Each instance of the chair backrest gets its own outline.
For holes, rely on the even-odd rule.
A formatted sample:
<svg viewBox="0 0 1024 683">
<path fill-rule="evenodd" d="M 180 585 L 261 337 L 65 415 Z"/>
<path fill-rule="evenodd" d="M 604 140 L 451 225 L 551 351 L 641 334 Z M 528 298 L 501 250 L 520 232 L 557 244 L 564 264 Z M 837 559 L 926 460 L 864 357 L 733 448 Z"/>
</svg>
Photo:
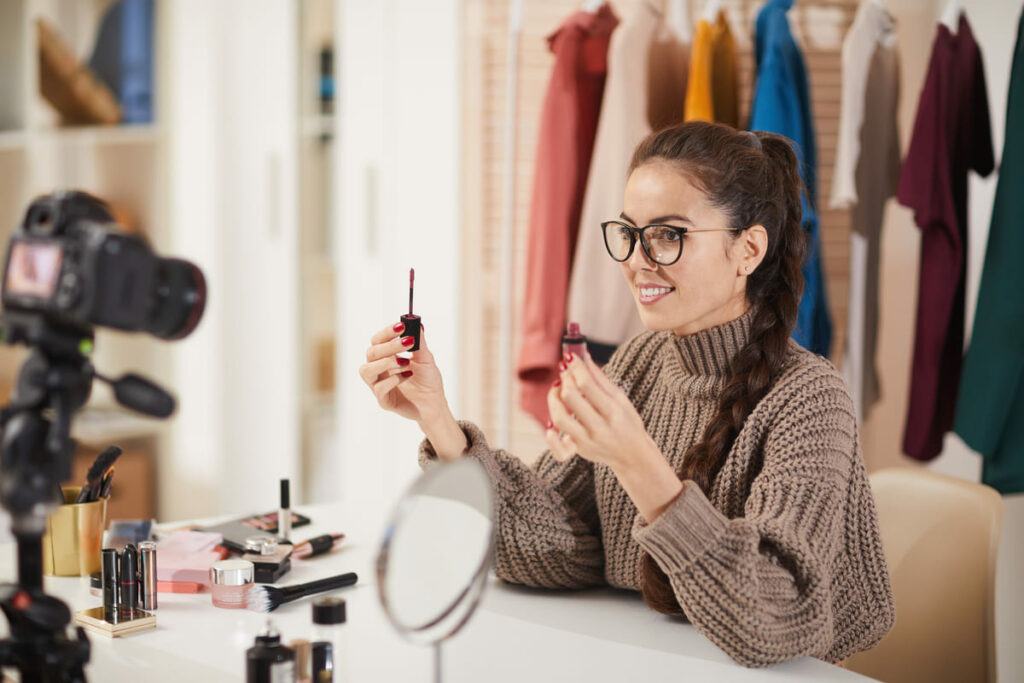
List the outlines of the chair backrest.
<svg viewBox="0 0 1024 683">
<path fill-rule="evenodd" d="M 876 471 L 870 478 L 877 506 L 882 538 L 891 577 L 896 611 L 895 627 L 876 647 L 845 660 L 847 668 L 889 683 L 908 681 L 951 682 L 996 680 L 994 605 L 995 573 L 1003 511 L 1002 499 L 996 491 L 987 486 L 923 470 L 899 468 Z"/>
</svg>

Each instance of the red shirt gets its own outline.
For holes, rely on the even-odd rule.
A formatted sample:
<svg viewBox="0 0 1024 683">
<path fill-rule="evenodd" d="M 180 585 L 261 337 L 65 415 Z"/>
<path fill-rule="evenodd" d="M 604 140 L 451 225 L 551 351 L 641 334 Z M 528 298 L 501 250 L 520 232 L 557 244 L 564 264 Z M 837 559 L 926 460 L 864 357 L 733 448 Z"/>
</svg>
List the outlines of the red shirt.
<svg viewBox="0 0 1024 683">
<path fill-rule="evenodd" d="M 584 191 L 588 174 L 607 69 L 606 59 L 610 36 L 619 21 L 607 2 L 595 12 L 578 11 L 570 16 L 548 40 L 555 62 L 543 105 L 537 151 L 529 229 L 521 350 L 517 367 L 522 389 L 521 406 L 543 424 L 548 420 L 546 393 L 557 376 L 561 339 L 566 323 L 566 303 L 571 260 L 574 252 Z"/>
<path fill-rule="evenodd" d="M 903 448 L 905 454 L 920 460 L 928 460 L 941 453 L 944 434 L 952 428 L 963 355 L 965 292 L 967 252 L 967 172 L 972 169 L 984 176 L 993 170 L 994 162 L 986 89 L 981 55 L 965 16 L 961 15 L 957 34 L 952 34 L 944 24 L 939 26 L 923 91 L 920 99 L 909 152 L 903 166 L 898 193 L 899 202 L 914 210 L 915 222 L 922 231 L 917 320 L 909 402 Z"/>
</svg>

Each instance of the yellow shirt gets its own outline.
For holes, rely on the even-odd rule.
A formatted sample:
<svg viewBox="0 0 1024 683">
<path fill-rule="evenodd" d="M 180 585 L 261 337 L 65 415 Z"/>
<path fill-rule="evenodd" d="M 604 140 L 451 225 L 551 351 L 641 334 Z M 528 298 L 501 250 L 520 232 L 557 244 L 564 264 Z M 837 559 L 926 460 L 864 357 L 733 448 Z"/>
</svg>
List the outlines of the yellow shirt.
<svg viewBox="0 0 1024 683">
<path fill-rule="evenodd" d="M 735 43 L 724 13 L 720 11 L 714 26 L 702 18 L 698 24 L 691 52 L 690 70 L 685 103 L 684 120 L 704 120 L 721 122 L 735 127 L 739 126 L 737 64 Z"/>
</svg>

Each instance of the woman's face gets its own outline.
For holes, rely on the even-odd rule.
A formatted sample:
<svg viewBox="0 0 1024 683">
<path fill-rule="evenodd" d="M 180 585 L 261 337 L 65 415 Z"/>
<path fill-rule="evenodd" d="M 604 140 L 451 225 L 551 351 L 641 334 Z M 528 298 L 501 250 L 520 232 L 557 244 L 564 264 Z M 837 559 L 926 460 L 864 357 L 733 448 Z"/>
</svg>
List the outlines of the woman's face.
<svg viewBox="0 0 1024 683">
<path fill-rule="evenodd" d="M 621 264 L 623 274 L 632 292 L 642 321 L 646 328 L 655 331 L 671 330 L 681 337 L 734 320 L 747 310 L 746 275 L 753 270 L 745 238 L 735 238 L 732 232 L 711 232 L 690 232 L 684 236 L 681 256 L 673 265 L 663 266 L 649 260 L 638 240 L 629 259 Z M 738 227 L 730 225 L 726 214 L 711 205 L 706 196 L 676 167 L 664 161 L 654 159 L 634 169 L 628 180 L 624 198 L 623 221 L 635 227 L 657 224 L 671 225 L 696 230 Z"/>
</svg>

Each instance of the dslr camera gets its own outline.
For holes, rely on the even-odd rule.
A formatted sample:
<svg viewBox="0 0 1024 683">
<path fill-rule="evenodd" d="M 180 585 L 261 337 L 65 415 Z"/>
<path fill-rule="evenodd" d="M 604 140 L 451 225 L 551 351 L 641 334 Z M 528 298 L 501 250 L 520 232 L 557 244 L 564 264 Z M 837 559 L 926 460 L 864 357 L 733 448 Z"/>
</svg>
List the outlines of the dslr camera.
<svg viewBox="0 0 1024 683">
<path fill-rule="evenodd" d="M 9 242 L 2 281 L 2 302 L 6 314 L 38 314 L 54 325 L 89 332 L 93 326 L 104 326 L 126 331 L 143 331 L 165 340 L 180 339 L 190 334 L 199 323 L 205 306 L 206 288 L 202 271 L 186 260 L 157 257 L 142 238 L 118 230 L 104 202 L 83 192 L 67 191 L 41 197 L 33 202 Z"/>
</svg>

